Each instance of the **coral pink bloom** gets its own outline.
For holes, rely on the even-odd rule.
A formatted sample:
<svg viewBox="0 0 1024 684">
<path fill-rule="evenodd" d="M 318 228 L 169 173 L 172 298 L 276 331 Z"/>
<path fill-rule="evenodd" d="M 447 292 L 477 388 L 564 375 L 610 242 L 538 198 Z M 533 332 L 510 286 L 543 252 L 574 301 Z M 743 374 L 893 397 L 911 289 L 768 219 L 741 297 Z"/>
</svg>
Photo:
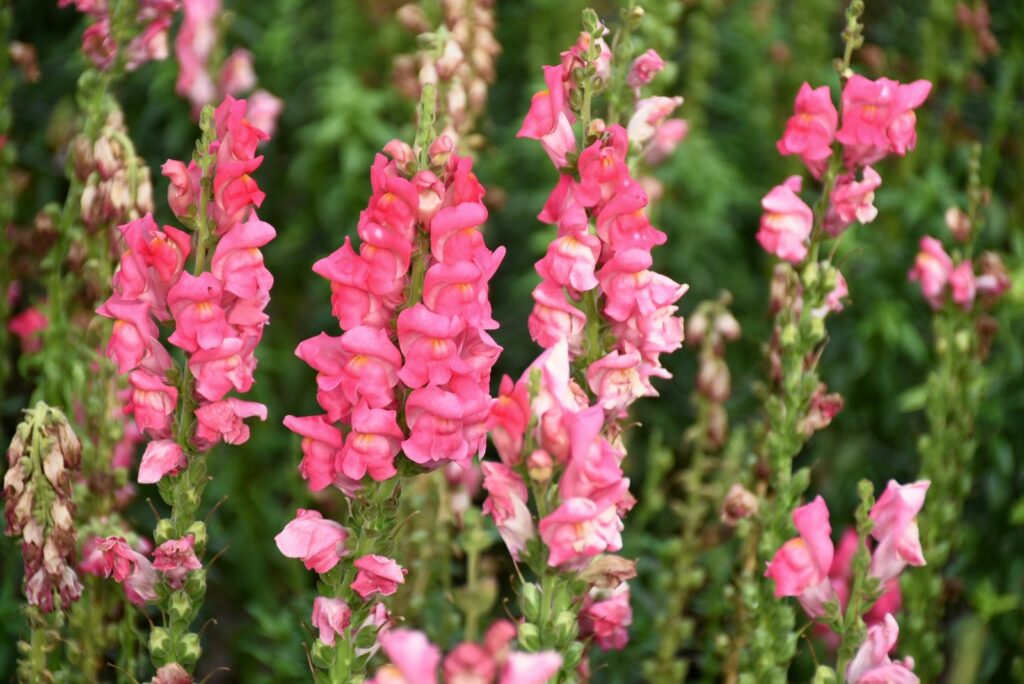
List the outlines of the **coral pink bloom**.
<svg viewBox="0 0 1024 684">
<path fill-rule="evenodd" d="M 828 573 L 832 565 L 834 554 L 834 547 L 830 537 L 831 529 L 828 510 L 824 500 L 819 495 L 812 502 L 798 508 L 793 512 L 793 519 L 800 536 L 785 543 L 777 552 L 767 567 L 765 575 L 775 581 L 775 597 L 796 596 L 810 617 L 818 617 L 824 614 L 824 603 L 835 598 Z"/>
<path fill-rule="evenodd" d="M 667 239 L 666 234 L 652 226 L 644 210 L 649 200 L 646 192 L 639 183 L 632 182 L 624 185 L 620 192 L 606 204 L 596 218 L 597 235 L 616 252 L 624 251 L 631 248 L 638 248 L 648 250 L 665 243 Z"/>
<path fill-rule="evenodd" d="M 155 440 L 148 443 L 140 463 L 138 475 L 138 482 L 142 484 L 154 484 L 167 475 L 172 475 L 183 469 L 187 463 L 185 455 L 180 445 L 172 440 L 167 439 L 163 440 Z"/>
<path fill-rule="evenodd" d="M 575 183 L 571 175 L 561 174 L 557 184 L 550 194 L 537 218 L 544 223 L 559 226 L 559 234 L 565 232 L 581 232 L 587 230 L 588 220 L 585 209 L 575 197 Z"/>
<path fill-rule="evenodd" d="M 433 386 L 413 390 L 405 403 L 406 421 L 410 429 L 410 435 L 402 444 L 403 451 L 409 459 L 421 465 L 445 463 L 449 461 L 464 463 L 472 455 L 463 430 L 463 420 L 466 409 L 463 402 L 457 394 Z"/>
<path fill-rule="evenodd" d="M 622 183 L 631 180 L 629 169 L 626 163 L 626 156 L 628 148 L 628 133 L 619 125 L 615 124 L 609 127 L 604 139 L 598 140 L 581 152 L 578 164 L 580 180 L 576 187 L 576 198 L 586 207 L 600 207 L 617 193 Z"/>
<path fill-rule="evenodd" d="M 797 155 L 818 179 L 832 153 L 832 143 L 835 136 L 838 122 L 838 113 L 832 101 L 829 86 L 813 88 L 805 82 L 798 92 L 794 105 L 794 114 L 787 122 L 786 129 L 777 144 L 778 152 L 783 155 Z"/>
<path fill-rule="evenodd" d="M 529 393 L 526 382 L 515 383 L 508 375 L 502 377 L 498 395 L 491 405 L 487 426 L 492 441 L 503 463 L 512 467 L 520 462 L 526 428 L 530 418 Z"/>
<path fill-rule="evenodd" d="M 262 161 L 262 156 L 250 161 L 223 161 L 217 163 L 214 180 L 214 196 L 216 208 L 220 212 L 217 216 L 217 233 L 221 234 L 233 228 L 237 223 L 246 220 L 254 208 L 261 206 L 265 196 L 254 179 L 249 174 L 256 170 Z"/>
<path fill-rule="evenodd" d="M 924 503 L 930 480 L 921 480 L 908 485 L 900 485 L 891 479 L 883 494 L 873 506 L 870 515 L 875 524 L 871 534 L 879 543 L 872 556 L 871 574 L 883 583 L 900 574 L 906 565 L 921 566 L 925 565 L 916 517 Z"/>
<path fill-rule="evenodd" d="M 528 320 L 528 327 L 531 338 L 541 346 L 547 348 L 562 340 L 567 342 L 574 355 L 579 353 L 582 345 L 582 334 L 586 324 L 586 315 L 569 301 L 561 287 L 550 281 L 542 281 L 532 292 L 535 304 Z"/>
<path fill-rule="evenodd" d="M 497 322 L 492 319 L 487 284 L 497 269 L 505 254 L 504 248 L 500 248 L 491 253 L 482 250 L 477 253 L 475 263 L 460 261 L 449 264 L 436 262 L 427 270 L 424 280 L 423 301 L 426 306 L 436 313 L 447 316 L 460 316 L 470 325 L 489 330 L 499 327 Z"/>
<path fill-rule="evenodd" d="M 311 620 L 313 627 L 318 630 L 320 641 L 329 646 L 334 646 L 337 635 L 344 637 L 344 632 L 349 626 L 351 618 L 351 609 L 342 599 L 317 596 L 314 600 Z"/>
<path fill-rule="evenodd" d="M 666 276 L 649 270 L 653 262 L 650 252 L 644 249 L 632 248 L 616 254 L 602 266 L 597 276 L 606 297 L 604 313 L 614 321 L 622 322 L 633 316 L 648 316 L 660 308 L 674 303 L 687 291 L 687 286 L 677 284 Z"/>
<path fill-rule="evenodd" d="M 577 233 L 567 233 L 557 238 L 550 244 L 545 257 L 536 263 L 536 270 L 545 280 L 549 280 L 561 286 L 569 287 L 576 292 L 583 292 L 595 288 L 598 284 L 594 271 L 601 252 L 601 242 L 596 236 L 584 231 Z"/>
<path fill-rule="evenodd" d="M 115 320 L 107 349 L 107 357 L 116 362 L 119 373 L 125 373 L 138 367 L 147 353 L 151 341 L 155 339 L 158 333 L 157 327 L 149 315 L 150 307 L 146 302 L 125 300 L 114 294 L 96 311 L 99 315 Z"/>
<path fill-rule="evenodd" d="M 360 227 L 360 236 L 363 241 L 360 251 L 361 258 L 369 267 L 369 273 L 366 285 L 371 292 L 380 296 L 390 295 L 400 290 L 405 282 L 405 275 L 409 268 L 412 252 L 412 241 L 378 224 L 366 223 Z"/>
<path fill-rule="evenodd" d="M 406 361 L 397 375 L 407 387 L 417 388 L 426 384 L 443 385 L 449 382 L 453 372 L 462 373 L 469 372 L 470 368 L 460 357 L 458 339 L 466 327 L 463 321 L 459 316 L 449 317 L 434 313 L 422 304 L 418 304 L 401 312 L 397 320 L 397 332 L 400 349 Z"/>
<path fill-rule="evenodd" d="M 211 272 L 224 284 L 224 290 L 242 298 L 253 298 L 268 294 L 273 283 L 273 277 L 264 265 L 263 255 L 258 249 L 272 240 L 276 233 L 273 227 L 262 221 L 254 219 L 237 225 L 226 233 L 217 244 L 211 262 Z"/>
<path fill-rule="evenodd" d="M 459 260 L 471 260 L 473 256 L 484 244 L 483 236 L 479 228 L 487 219 L 488 213 L 486 207 L 481 202 L 465 202 L 452 206 L 441 207 L 430 221 L 431 252 L 435 259 L 448 263 Z"/>
<path fill-rule="evenodd" d="M 966 310 L 970 310 L 977 292 L 977 282 L 974 273 L 973 263 L 965 260 L 950 272 L 949 282 L 952 298 L 954 302 Z"/>
<path fill-rule="evenodd" d="M 619 586 L 609 592 L 595 589 L 585 596 L 580 613 L 580 631 L 582 636 L 593 635 L 598 646 L 604 650 L 622 650 L 629 640 L 628 628 L 632 622 L 632 610 L 630 604 L 630 592 L 627 582 L 622 582 Z"/>
<path fill-rule="evenodd" d="M 564 88 L 562 66 L 544 66 L 544 76 L 547 88 L 534 94 L 529 111 L 516 137 L 539 140 L 553 163 L 558 168 L 565 166 L 567 154 L 575 150 L 575 135 L 571 126 L 574 119 L 568 105 Z"/>
<path fill-rule="evenodd" d="M 374 481 L 385 481 L 398 473 L 394 465 L 394 459 L 400 449 L 404 435 L 397 422 L 397 412 L 392 410 L 372 409 L 361 403 L 352 411 L 352 429 L 346 437 L 345 445 L 338 456 L 338 469 L 346 476 L 354 480 L 360 480 L 367 472 Z"/>
<path fill-rule="evenodd" d="M 317 511 L 298 509 L 296 518 L 287 524 L 283 530 L 274 538 L 280 552 L 286 557 L 302 559 L 307 569 L 313 570 L 321 574 L 327 572 L 336 566 L 341 558 L 350 554 L 345 545 L 348 535 L 348 531 L 335 521 L 323 519 L 322 515 Z"/>
<path fill-rule="evenodd" d="M 394 594 L 397 590 L 398 585 L 404 583 L 404 576 L 407 571 L 392 559 L 380 555 L 370 554 L 355 560 L 352 565 L 358 570 L 356 577 L 351 586 L 364 600 L 376 593 L 386 596 Z"/>
<path fill-rule="evenodd" d="M 197 164 L 193 161 L 186 167 L 182 161 L 168 159 L 161 168 L 162 175 L 169 179 L 168 198 L 168 203 L 172 211 L 176 216 L 183 217 L 194 211 L 198 185 L 198 177 L 201 172 Z"/>
<path fill-rule="evenodd" d="M 350 357 L 343 344 L 340 336 L 335 337 L 322 333 L 300 343 L 295 350 L 295 355 L 317 371 L 317 399 L 331 421 L 346 419 L 351 411 L 352 403 L 341 386 L 345 379 L 345 364 L 349 361 Z"/>
<path fill-rule="evenodd" d="M 169 586 L 176 589 L 181 587 L 184 579 L 188 573 L 201 568 L 202 566 L 194 551 L 195 537 L 190 534 L 182 538 L 169 540 L 158 546 L 154 551 L 153 568 L 163 573 Z"/>
<path fill-rule="evenodd" d="M 391 302 L 369 291 L 368 286 L 370 267 L 352 248 L 351 239 L 346 237 L 344 244 L 332 254 L 316 262 L 313 267 L 313 271 L 331 282 L 333 315 L 338 319 L 342 329 L 347 330 L 363 324 L 375 327 L 383 327 L 390 318 L 392 310 L 397 301 Z"/>
<path fill-rule="evenodd" d="M 414 237 L 415 227 L 418 212 L 419 194 L 417 187 L 409 180 L 398 175 L 396 163 L 377 153 L 370 171 L 372 194 L 367 207 L 360 217 L 359 226 L 363 226 L 365 222 L 372 222 L 385 227 L 408 241 Z"/>
<path fill-rule="evenodd" d="M 189 358 L 188 365 L 190 371 L 196 379 L 196 392 L 206 401 L 219 401 L 232 388 L 243 393 L 250 390 L 254 381 L 253 376 L 256 361 L 253 355 L 255 338 L 247 341 L 236 337 L 226 337 L 215 349 L 199 349 Z"/>
<path fill-rule="evenodd" d="M 548 562 L 550 566 L 578 567 L 590 558 L 606 551 L 619 551 L 622 545 L 621 532 L 623 526 L 614 505 L 600 504 L 586 498 L 571 498 L 564 501 L 556 510 L 540 521 L 539 528 L 541 538 L 550 551 Z"/>
<path fill-rule="evenodd" d="M 48 325 L 48 319 L 36 307 L 31 307 L 8 320 L 7 330 L 18 337 L 24 353 L 30 354 L 39 350 L 42 345 L 41 334 Z M 131 345 L 115 350 L 115 355 L 120 351 L 128 356 Z"/>
<path fill-rule="evenodd" d="M 267 417 L 267 407 L 261 403 L 245 401 L 234 398 L 228 398 L 223 400 L 201 405 L 196 410 L 197 425 L 194 440 L 201 449 L 208 449 L 222 439 L 228 444 L 239 445 L 248 441 L 251 429 L 244 423 L 244 418 L 257 417 L 264 422 Z"/>
<path fill-rule="evenodd" d="M 913 661 L 910 657 L 904 662 L 893 662 L 889 655 L 895 647 L 898 639 L 898 626 L 892 615 L 886 615 L 882 622 L 869 628 L 867 636 L 850 663 L 845 673 L 845 681 L 849 684 L 917 684 L 920 679 L 912 673 Z"/>
<path fill-rule="evenodd" d="M 881 177 L 870 165 L 863 168 L 862 181 L 856 181 L 853 173 L 844 174 L 837 179 L 835 186 L 830 195 L 830 207 L 824 223 L 825 229 L 832 237 L 836 237 L 855 221 L 864 224 L 872 222 L 877 216 L 877 209 L 874 205 L 874 192 L 881 184 Z"/>
<path fill-rule="evenodd" d="M 176 328 L 167 341 L 189 352 L 196 352 L 199 348 L 212 349 L 220 345 L 224 338 L 231 335 L 233 331 L 227 323 L 225 312 L 221 305 L 222 291 L 221 282 L 209 272 L 203 272 L 198 277 L 184 272 L 167 294 L 168 305 L 175 320 Z"/>
<path fill-rule="evenodd" d="M 449 684 L 489 684 L 493 682 L 497 672 L 497 664 L 494 657 L 484 648 L 471 642 L 463 642 L 454 648 L 444 659 L 442 669 L 445 682 Z"/>
<path fill-rule="evenodd" d="M 401 353 L 390 340 L 386 330 L 364 326 L 359 326 L 344 333 L 339 340 L 340 348 L 347 355 L 338 377 L 340 388 L 349 402 L 354 405 L 363 399 L 371 408 L 386 408 L 394 401 L 394 389 L 398 383 L 398 371 L 402 363 Z M 299 356 L 316 368 L 318 362 Z M 326 385 L 320 384 L 321 389 L 328 389 Z"/>
<path fill-rule="evenodd" d="M 806 243 L 811 234 L 813 222 L 813 211 L 795 194 L 801 190 L 801 176 L 791 176 L 782 184 L 775 187 L 762 199 L 761 204 L 764 211 L 761 218 L 757 239 L 765 251 L 792 263 L 798 263 L 806 257 L 807 251 Z"/>
<path fill-rule="evenodd" d="M 591 364 L 586 371 L 588 384 L 597 397 L 598 404 L 608 412 L 616 413 L 624 409 L 642 396 L 657 396 L 657 392 L 649 382 L 648 377 L 650 370 L 644 367 L 640 353 L 627 342 L 624 353 L 615 350 Z"/>
<path fill-rule="evenodd" d="M 627 84 L 632 88 L 638 88 L 651 82 L 655 75 L 664 69 L 665 63 L 655 50 L 649 48 L 647 51 L 635 58 L 630 68 L 627 78 Z"/>
<path fill-rule="evenodd" d="M 916 117 L 913 111 L 923 103 L 931 90 L 931 83 L 922 79 L 906 85 L 884 78 L 872 81 L 859 75 L 853 75 L 845 85 L 842 96 L 843 120 L 836 137 L 844 146 L 844 159 L 849 167 L 873 163 L 890 153 L 901 155 L 914 148 L 916 141 Z"/>
<path fill-rule="evenodd" d="M 943 294 L 953 272 L 953 265 L 952 260 L 938 240 L 929 236 L 921 237 L 920 246 L 920 251 L 916 257 L 914 266 L 908 274 L 909 280 L 913 282 L 919 282 L 924 295 L 933 309 L 941 308 L 943 301 Z"/>
<path fill-rule="evenodd" d="M 136 370 L 131 372 L 129 379 L 132 389 L 128 406 L 128 410 L 132 411 L 138 428 L 153 437 L 159 438 L 169 436 L 171 417 L 178 399 L 178 391 L 175 387 L 165 384 L 159 376 L 144 370 Z"/>
<path fill-rule="evenodd" d="M 406 629 L 390 629 L 378 636 L 381 647 L 391 664 L 379 669 L 374 681 L 380 684 L 437 684 L 437 671 L 442 659 L 441 651 L 429 641 L 422 632 Z"/>
<path fill-rule="evenodd" d="M 532 517 L 526 504 L 528 492 L 525 482 L 514 470 L 501 463 L 486 461 L 480 463 L 483 473 L 483 487 L 489 494 L 483 505 L 482 511 L 493 518 L 499 532 L 514 560 L 518 560 L 519 554 L 526 546 L 526 542 L 533 538 L 534 534 Z"/>
<path fill-rule="evenodd" d="M 323 416 L 298 417 L 289 415 L 283 420 L 284 426 L 302 437 L 301 448 L 304 456 L 300 467 L 303 477 L 309 481 L 309 486 L 312 491 L 320 491 L 334 482 L 337 460 L 343 445 L 342 433 Z"/>
</svg>

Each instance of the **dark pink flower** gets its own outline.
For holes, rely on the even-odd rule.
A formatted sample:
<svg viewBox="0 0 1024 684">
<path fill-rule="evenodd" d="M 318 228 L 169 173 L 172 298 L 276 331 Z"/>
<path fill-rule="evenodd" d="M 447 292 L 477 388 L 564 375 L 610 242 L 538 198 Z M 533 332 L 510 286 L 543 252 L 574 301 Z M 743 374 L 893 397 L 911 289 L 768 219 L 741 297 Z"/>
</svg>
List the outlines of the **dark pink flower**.
<svg viewBox="0 0 1024 684">
<path fill-rule="evenodd" d="M 158 482 L 165 476 L 175 474 L 184 468 L 187 464 L 186 456 L 180 445 L 172 440 L 165 439 L 151 441 L 147 445 L 139 466 L 138 482 L 142 484 L 150 484 Z"/>
<path fill-rule="evenodd" d="M 844 145 L 844 158 L 848 167 L 873 163 L 892 153 L 902 156 L 914 148 L 916 141 L 916 117 L 913 110 L 920 106 L 928 96 L 932 84 L 924 79 L 906 85 L 884 78 L 873 81 L 855 74 L 847 81 L 842 94 L 843 117 L 841 126 L 835 137 Z"/>
<path fill-rule="evenodd" d="M 132 388 L 127 410 L 133 413 L 138 428 L 157 439 L 170 436 L 171 415 L 175 409 L 178 397 L 178 389 L 166 384 L 162 378 L 146 370 L 135 370 L 130 373 L 129 382 Z"/>
<path fill-rule="evenodd" d="M 195 539 L 193 535 L 189 534 L 182 538 L 169 540 L 158 546 L 155 550 L 153 556 L 153 568 L 163 573 L 169 586 L 176 589 L 181 587 L 184 579 L 190 571 L 200 569 L 202 566 L 194 551 Z"/>
<path fill-rule="evenodd" d="M 338 468 L 345 476 L 359 481 L 367 472 L 373 480 L 380 481 L 387 480 L 398 473 L 394 465 L 395 456 L 399 452 L 404 435 L 398 424 L 396 411 L 390 410 L 369 408 L 361 402 L 352 411 L 352 429 L 346 436 L 345 443 L 338 456 Z"/>
<path fill-rule="evenodd" d="M 561 66 L 544 66 L 544 76 L 547 88 L 534 94 L 529 111 L 517 136 L 539 140 L 557 169 L 566 166 L 566 155 L 576 150 L 576 140 L 572 125 L 574 119 L 566 98 L 563 80 L 563 70 Z"/>
<path fill-rule="evenodd" d="M 839 176 L 830 197 L 830 206 L 824 222 L 825 229 L 831 236 L 836 237 L 855 221 L 864 224 L 871 223 L 876 217 L 878 212 L 874 204 L 874 192 L 881 184 L 881 176 L 870 166 L 865 166 L 862 173 L 862 181 L 856 181 L 853 172 Z"/>
<path fill-rule="evenodd" d="M 400 300 L 400 292 L 395 296 L 385 297 L 372 293 L 368 288 L 370 265 L 352 249 L 350 238 L 346 237 L 344 244 L 332 254 L 316 262 L 313 267 L 314 272 L 331 281 L 332 300 L 332 310 L 342 329 L 346 330 L 362 325 L 381 327 L 390 319 L 393 310 Z"/>
<path fill-rule="evenodd" d="M 517 465 L 521 459 L 525 433 L 530 417 L 529 394 L 527 383 L 522 381 L 515 384 L 509 376 L 503 376 L 499 389 L 499 394 L 491 405 L 487 426 L 492 441 L 502 461 L 509 466 Z"/>
<path fill-rule="evenodd" d="M 809 615 L 814 618 L 823 615 L 825 603 L 835 598 L 834 590 L 828 576 L 834 556 L 834 547 L 830 537 L 831 533 L 828 508 L 824 500 L 818 495 L 812 502 L 798 508 L 793 512 L 793 520 L 800 536 L 785 543 L 777 552 L 767 567 L 765 575 L 775 582 L 775 597 L 795 596 Z"/>
</svg>

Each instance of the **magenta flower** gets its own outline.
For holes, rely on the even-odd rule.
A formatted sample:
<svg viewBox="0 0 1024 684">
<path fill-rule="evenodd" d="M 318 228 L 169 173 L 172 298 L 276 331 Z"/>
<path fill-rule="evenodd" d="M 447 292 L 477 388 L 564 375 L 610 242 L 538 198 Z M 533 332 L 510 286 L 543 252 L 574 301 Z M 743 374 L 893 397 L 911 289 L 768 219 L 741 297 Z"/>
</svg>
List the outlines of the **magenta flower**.
<svg viewBox="0 0 1024 684">
<path fill-rule="evenodd" d="M 334 646 L 337 635 L 344 638 L 344 632 L 349 626 L 351 618 L 351 609 L 342 599 L 317 596 L 314 600 L 311 620 L 312 624 L 319 632 L 319 640 L 329 646 Z"/>
<path fill-rule="evenodd" d="M 761 218 L 757 239 L 765 251 L 794 264 L 803 260 L 807 254 L 807 241 L 811 235 L 813 223 L 813 211 L 795 194 L 800 191 L 802 180 L 800 176 L 791 176 L 782 184 L 775 187 L 762 199 L 761 204 L 764 211 Z"/>
<path fill-rule="evenodd" d="M 584 636 L 592 635 L 600 648 L 604 650 L 622 650 L 629 641 L 628 629 L 632 622 L 632 610 L 630 604 L 630 591 L 627 583 L 623 582 L 611 591 L 594 589 L 585 596 L 580 613 L 580 633 Z"/>
<path fill-rule="evenodd" d="M 765 575 L 775 581 L 775 597 L 795 596 L 810 617 L 818 617 L 824 614 L 824 604 L 835 597 L 828 575 L 832 565 L 834 554 L 828 508 L 822 497 L 818 496 L 811 502 L 796 509 L 793 514 L 794 523 L 800 536 L 785 543 L 777 552 L 767 567 Z"/>
<path fill-rule="evenodd" d="M 870 515 L 875 524 L 871 534 L 879 543 L 872 556 L 871 574 L 883 583 L 900 574 L 906 565 L 925 566 L 925 560 L 920 543 L 919 532 L 916 517 L 923 505 L 930 482 L 924 479 L 905 486 L 890 480 L 883 494 L 874 505 Z"/>
<path fill-rule="evenodd" d="M 172 440 L 165 439 L 151 441 L 147 445 L 139 466 L 138 482 L 142 484 L 150 484 L 158 482 L 165 476 L 175 474 L 181 470 L 188 464 L 184 452 L 179 444 Z"/>
<path fill-rule="evenodd" d="M 813 88 L 805 81 L 798 92 L 794 105 L 794 114 L 787 122 L 786 129 L 777 144 L 778 152 L 783 155 L 798 155 L 815 176 L 819 179 L 832 152 L 832 143 L 835 136 L 838 123 L 838 113 L 832 101 L 829 86 Z"/>
<path fill-rule="evenodd" d="M 168 204 L 174 214 L 179 217 L 187 216 L 195 204 L 201 170 L 194 162 L 190 162 L 187 168 L 183 162 L 176 160 L 167 160 L 161 167 L 162 174 L 169 179 L 168 198 Z"/>
<path fill-rule="evenodd" d="M 181 587 L 186 576 L 190 572 L 201 568 L 202 566 L 194 551 L 195 540 L 193 535 L 189 534 L 182 538 L 167 541 L 157 547 L 154 551 L 153 568 L 163 574 L 169 586 L 176 589 Z"/>
<path fill-rule="evenodd" d="M 914 267 L 910 270 L 908 277 L 910 281 L 920 283 L 923 294 L 933 309 L 937 309 L 942 306 L 944 293 L 953 271 L 952 259 L 948 255 L 939 241 L 929 236 L 921 237 L 920 250 L 916 257 Z"/>
<path fill-rule="evenodd" d="M 274 538 L 280 552 L 286 557 L 302 559 L 306 567 L 319 573 L 325 573 L 337 565 L 341 558 L 350 554 L 345 545 L 349 532 L 335 521 L 325 520 L 319 512 L 310 510 L 298 509 L 296 518 L 287 524 L 283 530 Z"/>
<path fill-rule="evenodd" d="M 873 81 L 859 75 L 853 75 L 847 82 L 842 93 L 843 120 L 836 137 L 844 146 L 844 158 L 848 167 L 874 163 L 891 153 L 902 156 L 916 146 L 916 116 L 913 110 L 922 105 L 933 85 L 922 79 L 906 85 L 884 78 Z"/>
<path fill-rule="evenodd" d="M 364 600 L 376 593 L 386 596 L 394 594 L 397 590 L 398 585 L 404 583 L 404 575 L 408 572 L 392 559 L 379 555 L 371 554 L 355 560 L 352 565 L 358 570 L 356 577 L 351 586 Z"/>
<path fill-rule="evenodd" d="M 913 659 L 908 657 L 904 662 L 892 661 L 889 655 L 895 647 L 898 637 L 898 625 L 891 614 L 887 614 L 881 623 L 871 626 L 868 630 L 867 637 L 858 650 L 845 673 L 845 681 L 849 684 L 918 684 L 919 678 L 912 673 Z"/>
</svg>

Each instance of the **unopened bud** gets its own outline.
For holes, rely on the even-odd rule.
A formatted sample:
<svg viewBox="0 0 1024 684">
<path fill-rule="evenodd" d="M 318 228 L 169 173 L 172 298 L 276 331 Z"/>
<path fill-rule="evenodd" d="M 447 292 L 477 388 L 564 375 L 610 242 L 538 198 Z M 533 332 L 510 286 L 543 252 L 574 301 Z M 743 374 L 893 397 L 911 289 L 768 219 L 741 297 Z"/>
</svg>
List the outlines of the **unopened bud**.
<svg viewBox="0 0 1024 684">
<path fill-rule="evenodd" d="M 635 577 L 637 573 L 636 569 L 637 563 L 632 560 L 613 555 L 599 555 L 591 561 L 587 567 L 580 574 L 580 579 L 592 586 L 601 589 L 613 589 L 617 587 L 623 582 Z"/>
<path fill-rule="evenodd" d="M 751 517 L 757 514 L 759 506 L 759 500 L 753 493 L 737 483 L 732 485 L 728 491 L 723 502 L 721 512 L 721 520 L 726 526 L 734 527 L 740 520 Z"/>
<path fill-rule="evenodd" d="M 194 680 L 180 664 L 176 663 L 172 663 L 160 667 L 149 684 L 192 684 Z"/>
<path fill-rule="evenodd" d="M 550 480 L 552 475 L 553 461 L 549 453 L 543 449 L 535 449 L 527 458 L 526 462 L 528 473 L 531 479 L 538 483 L 544 483 Z"/>
<path fill-rule="evenodd" d="M 944 218 L 946 224 L 955 240 L 962 243 L 967 242 L 971 235 L 972 228 L 970 219 L 964 211 L 957 207 L 950 207 L 945 213 Z"/>
</svg>

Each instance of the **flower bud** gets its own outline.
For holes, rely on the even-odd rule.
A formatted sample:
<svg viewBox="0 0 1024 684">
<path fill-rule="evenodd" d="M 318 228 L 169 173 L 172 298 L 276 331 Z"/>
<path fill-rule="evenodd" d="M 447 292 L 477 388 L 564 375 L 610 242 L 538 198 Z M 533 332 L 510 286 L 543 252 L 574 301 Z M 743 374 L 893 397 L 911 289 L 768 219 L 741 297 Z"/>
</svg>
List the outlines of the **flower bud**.
<svg viewBox="0 0 1024 684">
<path fill-rule="evenodd" d="M 945 213 L 944 218 L 946 224 L 955 240 L 959 242 L 964 243 L 970 239 L 972 228 L 970 219 L 964 211 L 957 207 L 950 207 Z"/>
<path fill-rule="evenodd" d="M 540 638 L 539 631 L 536 625 L 529 622 L 524 622 L 519 625 L 517 639 L 522 649 L 529 652 L 535 652 L 540 650 Z"/>
<path fill-rule="evenodd" d="M 759 503 L 758 497 L 738 483 L 734 483 L 728 491 L 723 502 L 721 512 L 721 522 L 730 527 L 734 527 L 740 520 L 754 516 L 758 513 Z"/>
<path fill-rule="evenodd" d="M 533 583 L 526 583 L 521 590 L 520 599 L 520 605 L 525 619 L 532 622 L 539 620 L 540 616 L 541 594 L 539 587 Z"/>
<path fill-rule="evenodd" d="M 192 632 L 185 634 L 180 645 L 179 650 L 182 662 L 187 666 L 192 666 L 197 662 L 202 652 L 198 634 Z"/>
<path fill-rule="evenodd" d="M 205 552 L 205 548 L 208 538 L 207 525 L 201 521 L 193 521 L 186 530 L 186 536 L 191 535 L 194 540 L 195 553 L 200 556 Z"/>
<path fill-rule="evenodd" d="M 175 591 L 170 597 L 168 611 L 173 619 L 186 622 L 191 615 L 192 609 L 192 602 L 186 592 L 182 591 Z"/>
<path fill-rule="evenodd" d="M 151 629 L 148 645 L 148 649 L 155 660 L 165 660 L 170 654 L 170 637 L 166 628 L 156 626 Z"/>
<path fill-rule="evenodd" d="M 571 611 L 562 611 L 556 616 L 554 625 L 555 636 L 558 644 L 568 644 L 574 641 L 579 631 L 579 628 L 576 616 Z"/>
<path fill-rule="evenodd" d="M 536 449 L 528 456 L 526 464 L 530 478 L 536 482 L 542 484 L 550 480 L 552 475 L 553 463 L 552 459 L 549 453 L 542 449 Z"/>
<path fill-rule="evenodd" d="M 155 677 L 151 680 L 150 684 L 192 684 L 194 680 L 182 666 L 177 663 L 171 663 L 161 666 L 157 671 Z"/>
</svg>

